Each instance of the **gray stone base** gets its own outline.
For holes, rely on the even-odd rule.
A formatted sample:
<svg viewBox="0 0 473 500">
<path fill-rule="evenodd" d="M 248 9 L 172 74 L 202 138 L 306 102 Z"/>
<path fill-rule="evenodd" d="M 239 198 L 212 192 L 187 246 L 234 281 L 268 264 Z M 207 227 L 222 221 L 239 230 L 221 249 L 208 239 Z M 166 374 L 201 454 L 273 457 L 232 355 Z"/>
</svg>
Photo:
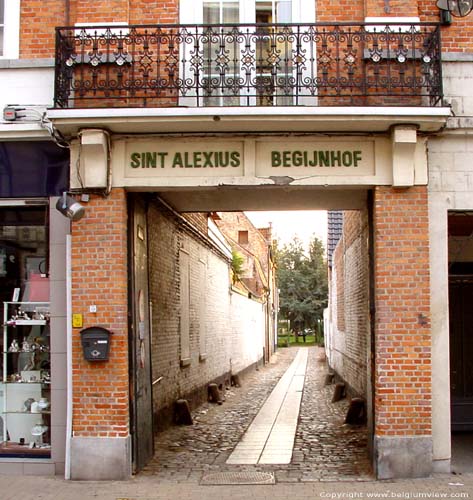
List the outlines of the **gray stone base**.
<svg viewBox="0 0 473 500">
<path fill-rule="evenodd" d="M 433 472 L 436 473 L 451 473 L 451 460 L 449 459 L 446 459 L 442 460 L 434 460 L 433 463 Z"/>
<path fill-rule="evenodd" d="M 378 479 L 410 478 L 427 477 L 432 473 L 432 440 L 431 436 L 408 437 L 397 437 L 375 436 L 375 462 Z"/>
<path fill-rule="evenodd" d="M 71 479 L 76 480 L 124 480 L 129 479 L 132 473 L 131 458 L 131 441 L 130 436 L 123 438 L 99 438 L 77 437 L 72 438 L 71 443 Z"/>
</svg>

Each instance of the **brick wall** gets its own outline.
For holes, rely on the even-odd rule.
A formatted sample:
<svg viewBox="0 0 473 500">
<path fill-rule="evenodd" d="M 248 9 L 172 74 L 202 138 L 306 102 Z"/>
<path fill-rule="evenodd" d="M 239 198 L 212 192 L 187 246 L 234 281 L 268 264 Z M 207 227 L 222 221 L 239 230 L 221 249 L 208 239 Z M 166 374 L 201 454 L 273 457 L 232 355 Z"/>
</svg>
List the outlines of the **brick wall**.
<svg viewBox="0 0 473 500">
<path fill-rule="evenodd" d="M 21 8 L 20 58 L 47 58 L 54 57 L 55 31 L 56 26 L 74 25 L 76 23 L 100 23 L 119 22 L 132 24 L 171 23 L 178 23 L 178 0 L 169 0 L 161 2 L 146 0 L 102 0 L 98 1 L 82 0 L 70 0 L 68 14 L 64 0 L 22 0 Z"/>
<path fill-rule="evenodd" d="M 83 328 L 99 325 L 111 330 L 113 334 L 111 341 L 110 358 L 107 362 L 88 362 L 83 359 L 80 335 L 80 329 L 73 329 L 73 434 L 77 437 L 126 437 L 129 432 L 128 337 L 127 272 L 127 213 L 124 189 L 114 189 L 109 197 L 92 196 L 86 207 L 86 214 L 81 220 L 72 224 L 72 313 L 83 315 Z M 89 313 L 90 305 L 96 305 L 97 313 Z"/>
<path fill-rule="evenodd" d="M 208 234 L 208 213 L 182 213 L 181 215 L 193 225 L 197 229 L 203 234 Z"/>
<path fill-rule="evenodd" d="M 397 189 L 386 187 L 375 187 L 374 202 L 376 344 L 375 397 L 375 433 L 379 436 L 431 435 L 431 348 L 428 201 L 427 187 L 420 186 L 408 189 Z"/>
<path fill-rule="evenodd" d="M 23 0 L 21 6 L 20 58 L 43 58 L 54 57 L 54 27 L 62 25 L 72 25 L 77 22 L 127 22 L 131 24 L 166 23 L 177 23 L 179 18 L 179 0 L 169 0 L 157 3 L 149 0 L 102 0 L 98 2 L 87 0 L 71 0 L 68 16 L 64 0 Z M 436 5 L 436 0 L 389 0 L 389 12 L 384 11 L 386 4 L 385 0 L 328 0 L 319 4 L 317 11 L 317 22 L 362 22 L 365 16 L 420 16 L 421 21 L 438 22 L 440 13 Z M 451 25 L 442 28 L 442 48 L 444 52 L 464 52 L 471 51 L 473 47 L 473 37 L 468 35 L 473 25 L 472 15 L 462 19 L 456 18 Z"/>
<path fill-rule="evenodd" d="M 254 226 L 248 218 L 243 212 L 221 212 L 215 222 L 224 235 L 232 248 L 238 252 L 245 258 L 244 271 L 242 280 L 251 292 L 258 297 L 263 297 L 269 282 L 268 267 L 268 245 L 272 242 L 264 237 L 271 234 L 270 228 L 266 228 L 262 231 Z M 239 233 L 245 230 L 248 234 L 248 238 L 246 243 L 239 242 Z"/>
<path fill-rule="evenodd" d="M 150 298 L 153 304 L 152 323 L 153 327 L 152 348 L 153 379 L 163 376 L 162 382 L 154 388 L 154 408 L 158 428 L 166 427 L 172 415 L 172 406 L 176 399 L 184 397 L 190 400 L 192 406 L 197 405 L 207 395 L 206 388 L 209 381 L 229 379 L 229 372 L 238 372 L 257 362 L 263 356 L 264 334 L 264 313 L 262 304 L 255 302 L 230 291 L 230 277 L 229 262 L 186 229 L 185 224 L 180 223 L 152 204 L 149 213 L 149 232 Z M 183 246 L 189 256 L 189 319 L 190 365 L 181 367 L 180 332 L 180 260 Z M 205 334 L 205 342 L 201 341 Z"/>
<path fill-rule="evenodd" d="M 391 16 L 418 16 L 418 0 L 365 0 L 365 10 L 366 16 L 372 17 Z"/>
<path fill-rule="evenodd" d="M 157 2 L 154 0 L 130 0 L 130 24 L 138 24 L 159 23 L 163 24 L 170 23 L 179 23 L 179 0 L 164 0 Z"/>
<path fill-rule="evenodd" d="M 346 21 L 359 22 L 363 22 L 365 17 L 364 10 L 364 0 L 328 0 L 323 2 L 317 2 L 316 19 L 317 22 L 341 22 Z"/>
<path fill-rule="evenodd" d="M 337 245 L 333 255 L 333 266 L 331 276 L 330 294 L 331 322 L 327 350 L 330 365 L 355 392 L 366 397 L 367 389 L 367 366 L 369 339 L 369 291 L 368 240 L 368 220 L 366 211 L 345 211 L 343 217 L 343 234 Z"/>
<path fill-rule="evenodd" d="M 20 58 L 49 58 L 54 57 L 55 35 L 55 26 L 62 25 L 67 22 L 64 9 L 64 2 L 57 0 L 28 0 L 21 2 L 20 23 Z"/>
</svg>

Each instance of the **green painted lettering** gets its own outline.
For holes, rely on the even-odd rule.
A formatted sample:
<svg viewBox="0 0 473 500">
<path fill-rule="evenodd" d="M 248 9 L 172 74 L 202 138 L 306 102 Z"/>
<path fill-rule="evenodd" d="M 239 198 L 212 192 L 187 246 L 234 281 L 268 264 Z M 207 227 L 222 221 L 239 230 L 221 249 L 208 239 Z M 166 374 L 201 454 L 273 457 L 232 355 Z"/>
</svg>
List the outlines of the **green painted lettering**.
<svg viewBox="0 0 473 500">
<path fill-rule="evenodd" d="M 156 162 L 157 158 L 157 156 L 155 152 L 151 153 L 152 152 L 146 152 L 146 158 L 145 167 L 148 168 L 156 168 L 157 164 Z"/>
<path fill-rule="evenodd" d="M 351 151 L 344 151 L 342 157 L 342 162 L 345 167 L 351 167 L 353 164 L 353 155 Z"/>
<path fill-rule="evenodd" d="M 185 163 L 185 168 L 193 168 L 193 164 L 189 161 L 189 153 L 187 152 L 184 153 Z"/>
<path fill-rule="evenodd" d="M 172 168 L 176 168 L 177 167 L 182 168 L 184 167 L 183 163 L 182 154 L 178 152 L 176 153 L 175 153 L 172 165 Z"/>
<path fill-rule="evenodd" d="M 313 151 L 312 154 L 312 159 L 308 161 L 308 165 L 312 167 L 314 167 L 318 165 L 318 160 L 317 151 Z"/>
<path fill-rule="evenodd" d="M 319 164 L 322 168 L 322 166 L 329 167 L 330 165 L 330 152 L 328 151 L 318 151 Z"/>
<path fill-rule="evenodd" d="M 232 167 L 239 167 L 240 165 L 240 153 L 236 151 L 233 151 L 230 156 L 231 156 L 231 160 L 230 165 Z"/>
<path fill-rule="evenodd" d="M 213 152 L 203 152 L 204 160 L 203 168 L 210 167 L 212 168 L 213 166 L 212 158 L 213 154 Z"/>
<path fill-rule="evenodd" d="M 361 151 L 358 150 L 353 152 L 354 158 L 354 166 L 357 167 L 358 167 L 358 163 L 362 161 L 362 151 Z"/>
<path fill-rule="evenodd" d="M 331 151 L 331 155 L 330 153 L 331 159 L 331 164 L 332 166 L 336 166 L 335 163 L 338 166 L 341 166 L 341 152 L 339 151 Z"/>
<path fill-rule="evenodd" d="M 194 152 L 194 168 L 201 168 L 202 153 L 200 152 Z"/>
<path fill-rule="evenodd" d="M 292 164 L 297 167 L 303 165 L 303 156 L 301 152 L 299 151 L 294 151 L 292 154 Z"/>
<path fill-rule="evenodd" d="M 280 167 L 282 163 L 281 156 L 280 152 L 276 151 L 272 151 L 271 154 L 271 166 L 274 167 Z"/>
<path fill-rule="evenodd" d="M 291 167 L 291 151 L 283 151 L 283 167 Z"/>
<path fill-rule="evenodd" d="M 140 166 L 140 153 L 136 153 L 136 152 L 131 154 L 131 158 L 130 167 L 133 168 L 139 168 Z"/>
<path fill-rule="evenodd" d="M 157 153 L 160 159 L 160 166 L 161 168 L 165 168 L 165 157 L 169 154 L 166 152 L 160 152 L 158 153 Z"/>
<path fill-rule="evenodd" d="M 218 155 L 218 162 L 220 167 L 225 168 L 229 166 L 230 162 L 230 152 L 226 151 L 228 152 L 219 152 Z"/>
</svg>

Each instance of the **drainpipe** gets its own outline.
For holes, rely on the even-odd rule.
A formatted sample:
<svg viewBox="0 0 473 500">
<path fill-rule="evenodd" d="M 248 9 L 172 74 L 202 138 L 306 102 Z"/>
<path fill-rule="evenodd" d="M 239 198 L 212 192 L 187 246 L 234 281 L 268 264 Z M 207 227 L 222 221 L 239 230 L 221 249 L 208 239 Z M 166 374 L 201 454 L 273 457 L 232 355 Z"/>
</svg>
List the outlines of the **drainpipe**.
<svg viewBox="0 0 473 500">
<path fill-rule="evenodd" d="M 69 233 L 66 237 L 66 320 L 67 324 L 66 329 L 66 346 L 67 368 L 66 417 L 66 438 L 65 461 L 65 480 L 71 479 L 71 462 L 70 458 L 72 429 L 72 299 L 71 292 L 72 286 L 71 263 L 71 236 Z"/>
<path fill-rule="evenodd" d="M 376 333 L 375 335 L 376 319 L 375 288 L 375 256 L 374 213 L 374 195 L 373 190 L 369 190 L 367 203 L 368 209 L 368 226 L 369 280 L 369 304 L 370 326 L 370 344 L 371 386 L 371 413 L 370 417 L 371 423 L 371 429 L 368 429 L 370 433 L 368 446 L 375 472 L 376 471 L 375 452 L 375 399 L 376 395 L 375 390 L 376 381 L 375 377 L 376 361 Z"/>
<path fill-rule="evenodd" d="M 70 24 L 70 0 L 65 0 L 64 2 L 65 20 L 65 26 L 69 26 Z"/>
</svg>

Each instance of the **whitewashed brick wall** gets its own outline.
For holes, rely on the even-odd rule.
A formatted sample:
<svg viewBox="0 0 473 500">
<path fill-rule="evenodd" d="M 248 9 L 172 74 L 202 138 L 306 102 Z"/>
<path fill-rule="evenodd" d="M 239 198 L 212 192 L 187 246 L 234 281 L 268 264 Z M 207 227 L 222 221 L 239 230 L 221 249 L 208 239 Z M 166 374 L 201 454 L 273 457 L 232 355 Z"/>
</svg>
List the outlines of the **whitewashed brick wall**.
<svg viewBox="0 0 473 500">
<path fill-rule="evenodd" d="M 350 213 L 348 223 L 345 215 L 344 220 L 344 233 L 334 252 L 330 291 L 330 319 L 328 344 L 326 351 L 330 367 L 360 395 L 367 396 L 367 381 L 369 349 L 369 276 L 368 269 L 367 224 L 367 216 L 365 212 L 356 214 Z"/>
<path fill-rule="evenodd" d="M 154 388 L 154 412 L 171 407 L 175 401 L 203 388 L 211 381 L 231 372 L 236 373 L 261 360 L 263 353 L 265 320 L 263 305 L 230 291 L 229 262 L 192 236 L 173 220 L 151 206 L 149 217 L 150 297 L 153 304 L 152 313 L 153 336 L 152 358 L 153 380 L 163 376 L 162 382 Z M 184 245 L 189 256 L 190 284 L 189 318 L 190 322 L 190 365 L 180 367 L 180 285 L 179 250 Z M 205 280 L 202 279 L 202 264 L 206 267 Z M 201 335 L 206 335 L 203 343 Z"/>
</svg>

